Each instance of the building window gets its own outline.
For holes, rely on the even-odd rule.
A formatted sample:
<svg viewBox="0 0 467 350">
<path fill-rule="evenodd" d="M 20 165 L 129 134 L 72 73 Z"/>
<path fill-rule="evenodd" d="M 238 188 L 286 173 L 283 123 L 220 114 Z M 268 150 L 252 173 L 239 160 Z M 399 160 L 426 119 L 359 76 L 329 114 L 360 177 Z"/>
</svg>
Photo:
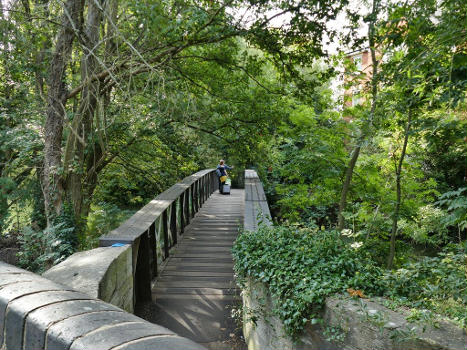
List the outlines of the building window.
<svg viewBox="0 0 467 350">
<path fill-rule="evenodd" d="M 353 61 L 357 71 L 361 71 L 362 69 L 362 56 L 360 55 L 353 57 Z"/>
<path fill-rule="evenodd" d="M 355 106 L 361 104 L 361 101 L 360 90 L 356 89 L 353 89 L 352 92 L 352 106 Z"/>
</svg>

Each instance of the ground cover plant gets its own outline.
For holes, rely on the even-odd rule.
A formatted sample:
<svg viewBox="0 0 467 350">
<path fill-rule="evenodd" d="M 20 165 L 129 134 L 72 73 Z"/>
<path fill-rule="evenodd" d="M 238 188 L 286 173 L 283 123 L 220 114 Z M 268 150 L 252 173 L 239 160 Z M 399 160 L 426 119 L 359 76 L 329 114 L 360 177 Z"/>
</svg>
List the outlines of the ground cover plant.
<svg viewBox="0 0 467 350">
<path fill-rule="evenodd" d="M 298 336 L 306 323 L 319 318 L 319 313 L 327 297 L 337 293 L 348 295 L 349 290 L 357 291 L 366 297 L 379 296 L 384 297 L 394 305 L 402 306 L 441 315 L 452 320 L 465 328 L 467 317 L 465 311 L 467 304 L 465 282 L 467 277 L 465 248 L 453 248 L 435 257 L 424 257 L 420 261 L 408 263 L 396 270 L 392 271 L 378 265 L 359 242 L 348 243 L 338 231 L 315 228 L 301 228 L 283 225 L 272 227 L 262 226 L 255 232 L 244 232 L 238 238 L 233 249 L 235 261 L 235 270 L 241 280 L 250 277 L 265 284 L 276 302 L 273 312 L 281 319 L 288 333 L 293 336 Z"/>
</svg>

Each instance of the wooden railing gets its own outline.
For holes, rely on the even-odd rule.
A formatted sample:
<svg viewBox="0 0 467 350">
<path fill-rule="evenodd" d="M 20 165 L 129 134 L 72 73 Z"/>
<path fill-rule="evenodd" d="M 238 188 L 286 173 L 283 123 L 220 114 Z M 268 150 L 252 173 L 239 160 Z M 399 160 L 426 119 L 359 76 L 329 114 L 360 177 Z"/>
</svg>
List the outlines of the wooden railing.
<svg viewBox="0 0 467 350">
<path fill-rule="evenodd" d="M 256 231 L 260 222 L 261 222 L 267 225 L 272 225 L 272 221 L 270 212 L 265 193 L 261 182 L 255 170 L 245 170 L 245 184 L 244 229 L 248 231 Z"/>
<path fill-rule="evenodd" d="M 218 180 L 214 169 L 206 169 L 187 177 L 159 195 L 116 229 L 100 238 L 100 246 L 111 246 L 117 244 L 131 244 L 132 248 L 135 289 L 135 298 L 137 302 L 151 300 L 151 281 L 157 276 L 161 265 L 170 256 L 170 249 L 176 245 L 185 228 L 205 201 L 218 187 Z"/>
</svg>

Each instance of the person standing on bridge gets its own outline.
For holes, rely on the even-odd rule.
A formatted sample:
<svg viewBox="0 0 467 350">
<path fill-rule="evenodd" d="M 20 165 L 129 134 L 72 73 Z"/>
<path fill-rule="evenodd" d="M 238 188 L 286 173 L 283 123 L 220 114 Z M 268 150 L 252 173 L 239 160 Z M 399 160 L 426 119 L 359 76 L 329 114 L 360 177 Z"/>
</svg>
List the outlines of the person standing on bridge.
<svg viewBox="0 0 467 350">
<path fill-rule="evenodd" d="M 219 193 L 223 194 L 223 186 L 228 176 L 227 170 L 229 170 L 233 169 L 233 166 L 229 167 L 231 166 L 226 165 L 224 160 L 222 158 L 217 166 L 216 173 L 218 177 L 219 183 Z"/>
</svg>

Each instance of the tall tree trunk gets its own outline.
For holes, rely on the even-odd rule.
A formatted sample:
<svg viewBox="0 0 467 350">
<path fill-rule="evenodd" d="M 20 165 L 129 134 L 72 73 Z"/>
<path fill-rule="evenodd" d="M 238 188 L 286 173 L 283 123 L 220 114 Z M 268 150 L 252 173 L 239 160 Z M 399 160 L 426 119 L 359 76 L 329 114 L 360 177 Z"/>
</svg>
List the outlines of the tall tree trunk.
<svg viewBox="0 0 467 350">
<path fill-rule="evenodd" d="M 378 89 L 377 91 L 378 84 L 377 77 L 379 61 L 376 59 L 375 46 L 375 25 L 379 11 L 380 0 L 373 0 L 372 14 L 371 12 L 368 30 L 368 36 L 370 52 L 372 59 L 371 93 L 371 107 L 368 121 L 368 129 L 372 128 L 374 121 Z M 338 217 L 338 224 L 337 229 L 340 231 L 344 229 L 345 225 L 345 220 L 343 213 L 345 210 L 347 202 L 347 196 L 350 189 L 351 181 L 353 174 L 361 149 L 361 145 L 366 137 L 366 132 L 362 132 L 362 134 L 359 138 L 351 154 L 352 155 L 346 168 L 344 181 L 341 193 L 341 197 L 339 202 Z"/>
<path fill-rule="evenodd" d="M 400 158 L 395 170 L 396 176 L 396 202 L 394 211 L 393 218 L 390 242 L 390 250 L 387 261 L 387 267 L 388 269 L 392 268 L 393 263 L 395 255 L 395 244 L 396 236 L 398 228 L 398 222 L 399 214 L 401 203 L 401 175 L 402 167 L 406 152 L 408 142 L 409 134 L 411 123 L 411 110 L 409 109 L 407 122 L 405 130 L 404 139 L 403 145 Z"/>
<path fill-rule="evenodd" d="M 61 146 L 64 123 L 64 117 L 66 110 L 65 106 L 67 93 L 65 83 L 65 72 L 67 64 L 70 59 L 71 55 L 72 46 L 75 36 L 80 29 L 83 8 L 83 4 L 82 0 L 67 0 L 64 6 L 64 12 L 61 19 L 62 26 L 58 34 L 54 52 L 51 63 L 49 72 L 46 120 L 44 130 L 45 137 L 44 156 L 43 181 L 42 185 L 48 225 L 52 224 L 52 219 L 61 212 L 63 203 L 63 186 L 61 172 L 61 161 L 62 153 Z"/>
<path fill-rule="evenodd" d="M 343 215 L 346 205 L 347 195 L 349 191 L 354 168 L 358 159 L 361 147 L 359 144 L 353 150 L 352 156 L 346 169 L 345 177 L 342 189 L 340 203 L 339 201 L 338 224 L 338 230 L 340 231 L 344 229 L 345 223 L 345 219 Z"/>
<path fill-rule="evenodd" d="M 84 197 L 87 177 L 87 158 L 93 158 L 95 154 L 94 137 L 92 136 L 93 130 L 93 120 L 96 113 L 100 84 L 100 80 L 95 80 L 85 85 L 82 91 L 81 96 L 80 105 L 71 126 L 71 131 L 67 140 L 64 163 L 66 175 L 66 187 L 65 191 L 70 198 L 72 202 L 76 219 L 78 223 L 82 222 L 83 215 L 86 215 L 88 206 L 83 206 Z M 81 62 L 81 80 L 85 82 L 96 73 L 98 66 L 98 62 L 97 58 L 99 42 L 99 31 L 102 20 L 102 1 L 98 0 L 92 0 L 88 4 L 86 26 L 85 31 L 86 39 L 83 43 L 83 56 Z M 77 161 L 79 166 L 72 166 L 72 161 Z"/>
</svg>

